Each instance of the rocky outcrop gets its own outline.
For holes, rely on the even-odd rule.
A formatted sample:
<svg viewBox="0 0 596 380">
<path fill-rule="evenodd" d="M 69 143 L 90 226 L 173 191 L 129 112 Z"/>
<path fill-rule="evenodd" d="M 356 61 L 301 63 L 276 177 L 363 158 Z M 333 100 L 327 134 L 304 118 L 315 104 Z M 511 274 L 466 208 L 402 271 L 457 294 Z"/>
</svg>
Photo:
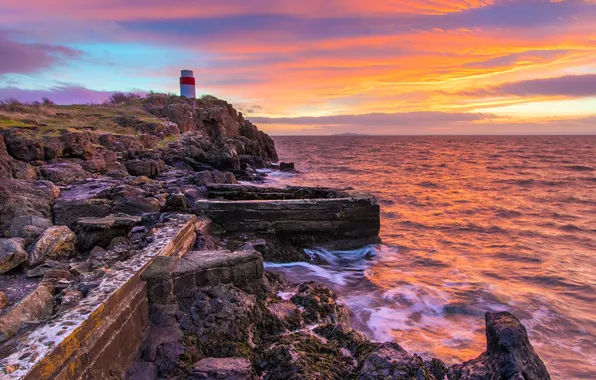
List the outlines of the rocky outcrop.
<svg viewBox="0 0 596 380">
<path fill-rule="evenodd" d="M 60 190 L 57 186 L 48 181 L 30 181 L 11 179 L 3 179 L 0 183 L 0 215 L 3 215 L 0 219 L 0 230 L 3 231 L 7 229 L 13 219 L 21 216 L 32 215 L 47 218 L 52 218 L 52 207 L 55 198 L 59 196 Z"/>
<path fill-rule="evenodd" d="M 20 239 L 0 239 L 0 275 L 5 273 L 13 269 L 23 263 L 27 260 L 27 254 L 24 249 L 24 242 Z"/>
<path fill-rule="evenodd" d="M 521 380 L 549 380 L 550 376 L 543 362 L 535 352 L 529 341 L 526 329 L 515 316 L 508 312 L 485 313 L 487 346 L 486 351 L 477 358 L 449 368 L 448 374 L 449 380 L 490 380 L 494 379 Z"/>
<path fill-rule="evenodd" d="M 164 162 L 160 160 L 146 159 L 139 159 L 126 162 L 125 166 L 127 170 L 131 175 L 136 176 L 144 176 L 152 178 L 158 175 L 164 171 Z"/>
<path fill-rule="evenodd" d="M 92 174 L 83 169 L 81 165 L 71 162 L 62 162 L 54 164 L 45 165 L 40 168 L 41 175 L 47 180 L 52 182 L 57 185 L 67 185 L 84 181 L 88 178 L 92 177 Z"/>
<path fill-rule="evenodd" d="M 53 226 L 44 231 L 44 232 L 33 244 L 28 250 L 30 265 L 36 265 L 40 264 L 47 259 L 67 259 L 73 256 L 76 252 L 76 236 L 68 227 L 62 226 Z"/>
</svg>

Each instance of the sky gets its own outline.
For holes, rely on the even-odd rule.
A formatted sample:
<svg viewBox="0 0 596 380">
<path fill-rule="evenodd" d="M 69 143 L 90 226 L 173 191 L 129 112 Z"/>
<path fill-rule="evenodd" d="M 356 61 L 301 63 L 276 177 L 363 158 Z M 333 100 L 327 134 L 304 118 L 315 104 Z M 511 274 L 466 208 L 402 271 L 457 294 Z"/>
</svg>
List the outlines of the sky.
<svg viewBox="0 0 596 380">
<path fill-rule="evenodd" d="M 37 100 L 44 96 L 62 104 L 100 102 L 116 91 L 178 93 L 180 69 L 193 69 L 199 94 L 211 94 L 230 102 L 261 129 L 273 134 L 330 134 L 347 132 L 369 134 L 596 134 L 596 0 L 421 0 L 89 0 L 0 0 L 0 98 L 13 97 L 23 100 Z"/>
</svg>

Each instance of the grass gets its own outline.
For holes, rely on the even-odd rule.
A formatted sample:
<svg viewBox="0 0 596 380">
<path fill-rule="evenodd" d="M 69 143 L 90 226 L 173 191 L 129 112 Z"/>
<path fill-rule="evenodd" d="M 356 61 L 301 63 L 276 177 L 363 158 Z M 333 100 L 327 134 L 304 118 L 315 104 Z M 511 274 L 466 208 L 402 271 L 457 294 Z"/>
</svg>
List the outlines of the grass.
<svg viewBox="0 0 596 380">
<path fill-rule="evenodd" d="M 40 137 L 57 135 L 66 130 L 74 130 L 81 127 L 91 127 L 98 133 L 107 133 L 131 135 L 139 134 L 135 129 L 121 127 L 116 123 L 116 119 L 121 116 L 135 118 L 142 122 L 159 123 L 165 123 L 167 120 L 155 116 L 146 110 L 155 107 L 164 107 L 176 104 L 188 103 L 201 108 L 208 108 L 216 106 L 228 106 L 227 102 L 210 95 L 204 95 L 196 100 L 189 100 L 172 94 L 150 93 L 143 97 L 137 94 L 114 93 L 105 103 L 98 104 L 56 105 L 48 98 L 38 102 L 23 102 L 13 98 L 0 100 L 0 130 L 12 128 L 18 128 L 24 133 Z M 165 146 L 176 139 L 172 135 L 159 143 Z"/>
</svg>

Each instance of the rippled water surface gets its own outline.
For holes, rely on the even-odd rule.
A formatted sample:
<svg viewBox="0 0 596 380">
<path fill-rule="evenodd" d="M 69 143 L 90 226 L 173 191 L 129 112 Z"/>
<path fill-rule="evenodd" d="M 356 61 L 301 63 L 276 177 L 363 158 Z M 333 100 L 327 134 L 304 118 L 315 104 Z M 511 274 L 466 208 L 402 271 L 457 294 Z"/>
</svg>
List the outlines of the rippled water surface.
<svg viewBox="0 0 596 380">
<path fill-rule="evenodd" d="M 596 379 L 596 136 L 558 137 L 276 137 L 275 141 L 282 160 L 295 162 L 300 173 L 295 175 L 280 174 L 269 177 L 273 183 L 345 187 L 349 186 L 374 193 L 378 197 L 382 214 L 381 236 L 384 244 L 349 252 L 310 251 L 312 256 L 324 256 L 329 264 L 297 263 L 278 268 L 296 280 L 313 279 L 324 282 L 337 291 L 353 313 L 353 322 L 373 339 L 383 340 L 394 339 L 412 352 L 439 357 L 450 363 L 474 358 L 485 349 L 483 312 L 507 309 L 519 317 L 529 331 L 531 342 L 555 379 Z"/>
</svg>

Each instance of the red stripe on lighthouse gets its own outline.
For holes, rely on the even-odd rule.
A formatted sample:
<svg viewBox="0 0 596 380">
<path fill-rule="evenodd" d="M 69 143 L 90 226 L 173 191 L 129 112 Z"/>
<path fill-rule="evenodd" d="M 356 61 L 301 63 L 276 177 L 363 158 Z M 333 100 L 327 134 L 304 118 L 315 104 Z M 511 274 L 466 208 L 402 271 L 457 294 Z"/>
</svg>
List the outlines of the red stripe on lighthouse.
<svg viewBox="0 0 596 380">
<path fill-rule="evenodd" d="M 195 85 L 195 78 L 193 77 L 180 77 L 180 84 L 183 85 Z"/>
</svg>

